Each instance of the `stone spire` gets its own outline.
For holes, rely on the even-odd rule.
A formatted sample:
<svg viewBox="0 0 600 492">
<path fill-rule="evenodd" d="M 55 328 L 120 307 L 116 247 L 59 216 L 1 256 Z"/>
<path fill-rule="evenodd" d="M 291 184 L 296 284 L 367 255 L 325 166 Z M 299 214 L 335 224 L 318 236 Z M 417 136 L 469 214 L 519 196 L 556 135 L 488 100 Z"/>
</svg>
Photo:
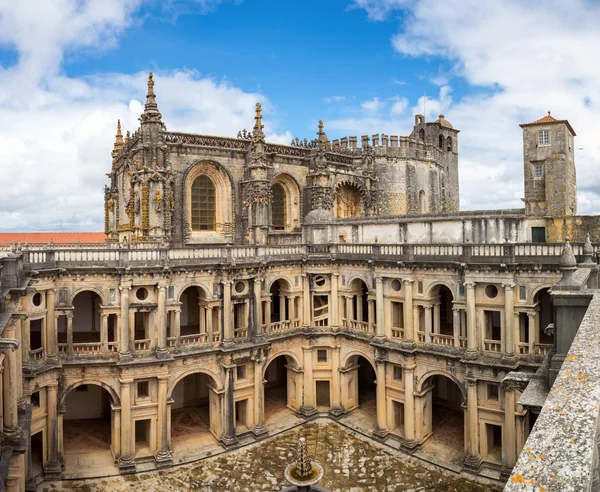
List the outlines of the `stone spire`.
<svg viewBox="0 0 600 492">
<path fill-rule="evenodd" d="M 158 109 L 156 98 L 154 91 L 154 85 L 153 74 L 154 73 L 150 72 L 148 78 L 147 87 L 148 87 L 145 106 L 144 111 L 141 116 L 142 124 L 152 122 L 161 122 L 162 116 Z"/>
<path fill-rule="evenodd" d="M 584 263 L 588 265 L 593 264 L 593 262 L 592 258 L 594 253 L 594 249 L 592 245 L 589 232 L 588 232 L 586 236 L 586 239 L 583 247 L 583 251 Z"/>
<path fill-rule="evenodd" d="M 329 143 L 328 137 L 324 131 L 324 125 L 322 120 L 319 120 L 318 130 L 317 134 L 319 147 L 328 147 Z"/>
<path fill-rule="evenodd" d="M 124 146 L 123 136 L 122 133 L 120 119 L 119 119 L 117 123 L 117 131 L 114 145 L 113 150 L 111 156 L 112 154 L 113 159 L 115 159 Z"/>
<path fill-rule="evenodd" d="M 253 137 L 254 141 L 260 140 L 264 142 L 264 131 L 263 133 L 264 126 L 262 123 L 262 112 L 261 114 L 262 107 L 260 103 L 257 103 L 256 105 L 255 124 L 253 130 Z"/>
<path fill-rule="evenodd" d="M 568 238 L 567 238 L 562 252 L 560 258 L 560 263 L 559 263 L 562 276 L 562 280 L 558 283 L 562 286 L 568 286 L 573 284 L 573 278 L 575 271 L 577 268 L 577 262 Z"/>
</svg>

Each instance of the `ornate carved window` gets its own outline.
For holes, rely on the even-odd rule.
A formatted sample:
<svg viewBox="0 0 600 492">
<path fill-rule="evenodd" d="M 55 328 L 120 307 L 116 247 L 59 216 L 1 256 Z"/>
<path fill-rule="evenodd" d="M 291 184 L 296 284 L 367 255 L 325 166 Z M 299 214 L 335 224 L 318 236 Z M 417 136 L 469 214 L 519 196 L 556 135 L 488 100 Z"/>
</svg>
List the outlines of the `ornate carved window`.
<svg viewBox="0 0 600 492">
<path fill-rule="evenodd" d="M 273 230 L 285 230 L 287 219 L 287 199 L 285 191 L 282 185 L 276 182 L 272 187 L 272 203 L 271 207 Z"/>
<path fill-rule="evenodd" d="M 335 206 L 335 210 L 337 218 L 350 218 L 362 216 L 364 212 L 364 207 L 362 201 L 361 191 L 355 186 L 350 184 L 343 184 L 336 189 Z"/>
<path fill-rule="evenodd" d="M 193 231 L 212 231 L 216 230 L 216 210 L 215 187 L 211 179 L 205 175 L 200 175 L 193 182 L 191 193 L 191 222 Z"/>
</svg>

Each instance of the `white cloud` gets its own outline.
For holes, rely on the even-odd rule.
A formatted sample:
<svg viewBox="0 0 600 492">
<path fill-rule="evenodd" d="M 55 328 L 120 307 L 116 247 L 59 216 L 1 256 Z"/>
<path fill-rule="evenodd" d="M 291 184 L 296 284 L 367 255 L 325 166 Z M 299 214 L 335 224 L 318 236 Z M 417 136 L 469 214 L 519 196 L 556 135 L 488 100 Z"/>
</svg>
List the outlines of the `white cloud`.
<svg viewBox="0 0 600 492">
<path fill-rule="evenodd" d="M 145 101 L 147 73 L 127 74 L 98 74 L 82 78 L 71 78 L 59 72 L 64 54 L 83 49 L 104 49 L 114 43 L 118 34 L 134 21 L 132 15 L 139 2 L 132 0 L 108 0 L 101 2 L 74 0 L 55 0 L 51 2 L 13 1 L 0 0 L 0 42 L 13 48 L 20 54 L 16 66 L 0 69 L 0 160 L 3 164 L 0 185 L 0 230 L 103 230 L 103 187 L 108 181 L 105 174 L 110 171 L 112 146 L 119 117 L 124 129 L 135 130 L 139 125 L 138 118 Z M 159 72 L 155 76 L 158 104 L 168 128 L 176 130 L 234 136 L 244 127 L 251 129 L 254 122 L 254 106 L 257 101 L 263 102 L 266 115 L 265 127 L 275 141 L 290 142 L 290 133 L 277 134 L 278 126 L 267 119 L 274 112 L 265 97 L 256 93 L 246 93 L 225 80 L 204 78 L 194 71 Z"/>
<path fill-rule="evenodd" d="M 392 99 L 392 104 L 390 110 L 390 114 L 393 116 L 398 116 L 403 114 L 407 110 L 409 103 L 408 99 L 403 97 L 396 97 Z"/>
<path fill-rule="evenodd" d="M 396 9 L 405 7 L 411 0 L 354 0 L 350 6 L 351 9 L 356 8 L 362 8 L 366 10 L 368 17 L 372 20 L 383 20 L 391 12 Z"/>
<path fill-rule="evenodd" d="M 372 114 L 379 111 L 385 106 L 385 102 L 380 101 L 378 97 L 374 97 L 373 99 L 366 101 L 361 104 L 361 108 L 362 108 L 364 112 Z"/>
<path fill-rule="evenodd" d="M 335 96 L 327 97 L 323 98 L 323 101 L 327 103 L 335 103 L 344 101 L 346 98 L 347 97 L 340 95 Z"/>
<path fill-rule="evenodd" d="M 594 62 L 596 46 L 600 46 L 600 3 L 585 0 L 533 2 L 510 0 L 499 2 L 481 2 L 477 0 L 416 0 L 409 2 L 386 0 L 375 2 L 357 0 L 355 4 L 364 8 L 371 18 L 382 19 L 394 9 L 405 8 L 401 30 L 392 40 L 394 48 L 402 54 L 414 57 L 439 57 L 453 64 L 452 75 L 463 77 L 470 84 L 483 89 L 457 100 L 439 98 L 439 108 L 427 101 L 427 114 L 433 117 L 433 110 L 446 112 L 446 117 L 460 130 L 461 208 L 522 207 L 523 180 L 522 145 L 521 131 L 517 124 L 533 121 L 545 115 L 549 109 L 558 119 L 568 119 L 578 133 L 575 146 L 585 150 L 576 152 L 577 179 L 579 192 L 578 213 L 600 214 L 600 146 L 597 141 L 600 125 L 597 115 L 600 108 L 600 66 Z M 422 113 L 422 99 L 414 109 Z"/>
</svg>

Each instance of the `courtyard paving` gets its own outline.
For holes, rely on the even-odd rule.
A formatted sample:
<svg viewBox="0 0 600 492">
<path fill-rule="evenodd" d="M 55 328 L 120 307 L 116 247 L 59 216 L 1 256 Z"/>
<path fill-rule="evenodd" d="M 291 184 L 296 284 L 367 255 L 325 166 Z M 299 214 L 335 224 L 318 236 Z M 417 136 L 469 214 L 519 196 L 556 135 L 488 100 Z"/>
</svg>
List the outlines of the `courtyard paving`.
<svg viewBox="0 0 600 492">
<path fill-rule="evenodd" d="M 196 463 L 181 466 L 167 472 L 154 472 L 124 477 L 118 476 L 102 479 L 42 483 L 37 491 L 75 490 L 84 492 L 117 491 L 181 491 L 196 490 L 206 492 L 238 492 L 277 491 L 287 484 L 282 476 L 287 463 L 293 462 L 298 438 L 303 435 L 307 440 L 310 455 L 322 464 L 326 474 L 320 484 L 334 492 L 390 491 L 433 492 L 488 492 L 501 491 L 502 487 L 492 483 L 470 481 L 463 477 L 446 472 L 400 453 L 394 453 L 384 446 L 328 420 L 322 419 L 300 426 L 256 444 L 241 449 L 205 459 Z"/>
</svg>

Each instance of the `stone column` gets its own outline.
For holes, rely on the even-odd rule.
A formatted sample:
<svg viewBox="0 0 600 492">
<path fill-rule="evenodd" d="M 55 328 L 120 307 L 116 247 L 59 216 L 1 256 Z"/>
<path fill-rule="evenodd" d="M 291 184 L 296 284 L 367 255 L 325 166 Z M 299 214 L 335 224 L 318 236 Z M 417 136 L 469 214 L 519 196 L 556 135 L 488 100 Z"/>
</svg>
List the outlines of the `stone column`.
<svg viewBox="0 0 600 492">
<path fill-rule="evenodd" d="M 293 325 L 292 320 L 293 322 L 294 314 L 294 297 L 292 296 L 287 296 L 288 312 L 288 317 L 287 317 L 290 322 L 290 327 L 294 326 Z"/>
<path fill-rule="evenodd" d="M 223 286 L 223 320 L 224 330 L 222 339 L 223 343 L 233 343 L 233 335 L 232 318 L 233 306 L 231 300 L 231 281 L 222 282 Z"/>
<path fill-rule="evenodd" d="M 102 349 L 105 354 L 108 350 L 108 314 L 102 313 L 101 316 L 100 339 L 102 343 Z"/>
<path fill-rule="evenodd" d="M 181 345 L 181 335 L 180 331 L 181 325 L 181 310 L 182 309 L 178 308 L 174 310 L 174 320 L 173 331 L 173 336 L 175 339 L 175 343 L 176 349 L 179 349 Z"/>
<path fill-rule="evenodd" d="M 332 347 L 332 404 L 329 413 L 335 417 L 337 417 L 343 414 L 343 408 L 341 404 L 341 387 L 340 376 L 341 378 L 340 369 L 340 346 L 334 343 Z"/>
<path fill-rule="evenodd" d="M 419 307 L 418 305 L 413 304 L 413 331 L 415 339 L 415 340 L 419 341 L 420 322 L 420 318 Z"/>
<path fill-rule="evenodd" d="M 503 284 L 505 291 L 505 318 L 504 323 L 505 327 L 504 334 L 504 349 L 503 358 L 508 359 L 507 362 L 514 362 L 515 356 L 514 325 L 514 284 Z"/>
<path fill-rule="evenodd" d="M 9 321 L 4 330 L 3 337 L 11 340 L 15 343 L 5 350 L 5 354 L 3 376 L 3 387 L 4 391 L 3 398 L 3 413 L 4 435 L 9 441 L 19 440 L 18 412 L 18 402 L 19 396 L 18 385 L 22 384 L 20 379 L 17 378 L 17 357 L 18 343 L 15 338 L 15 327 L 13 323 L 17 323 L 19 321 L 14 319 Z"/>
<path fill-rule="evenodd" d="M 424 334 L 425 336 L 425 343 L 431 343 L 432 316 L 432 306 L 430 305 L 426 305 L 424 306 L 425 312 L 425 318 L 424 316 L 425 326 Z"/>
<path fill-rule="evenodd" d="M 357 321 L 363 321 L 363 294 L 359 294 L 355 296 L 356 298 L 356 312 L 354 318 Z"/>
<path fill-rule="evenodd" d="M 21 318 L 18 322 L 17 326 L 20 327 L 21 350 L 22 356 L 22 367 L 25 369 L 31 369 L 30 354 L 30 320 L 27 318 Z"/>
<path fill-rule="evenodd" d="M 119 288 L 120 294 L 120 301 L 121 313 L 120 320 L 121 324 L 120 329 L 120 346 L 119 355 L 120 359 L 131 359 L 132 355 L 130 347 L 129 305 L 129 291 L 132 287 L 126 283 L 122 283 Z"/>
<path fill-rule="evenodd" d="M 271 298 L 269 297 L 265 303 L 265 323 L 266 327 L 265 328 L 266 332 L 270 332 L 271 318 Z"/>
<path fill-rule="evenodd" d="M 465 467 L 474 470 L 478 470 L 481 464 L 481 458 L 479 454 L 479 431 L 478 410 L 477 387 L 477 380 L 473 378 L 467 378 L 467 405 L 465 423 L 468 430 L 468 438 L 466 439 L 467 453 L 464 464 Z"/>
<path fill-rule="evenodd" d="M 208 344 L 212 345 L 214 341 L 213 330 L 213 307 L 211 306 L 207 306 L 206 309 L 206 320 L 207 340 Z"/>
<path fill-rule="evenodd" d="M 353 301 L 352 296 L 348 295 L 346 297 L 346 325 L 349 329 L 352 325 L 351 322 L 354 318 L 353 307 Z"/>
<path fill-rule="evenodd" d="M 510 383 L 504 387 L 504 400 L 505 420 L 502 439 L 503 449 L 502 458 L 503 456 L 503 466 L 507 473 L 509 473 L 516 463 L 517 457 L 517 438 L 515 430 L 515 389 L 514 385 Z"/>
<path fill-rule="evenodd" d="M 235 365 L 224 365 L 225 373 L 225 432 L 222 439 L 225 446 L 230 447 L 234 446 L 238 441 L 236 433 L 234 417 L 235 419 L 234 411 L 235 413 L 234 404 L 234 375 Z"/>
<path fill-rule="evenodd" d="M 374 317 L 374 302 L 371 298 L 368 301 L 368 311 L 367 315 L 368 319 L 368 329 L 369 333 L 373 333 Z M 379 334 L 379 329 L 377 329 L 377 336 L 381 336 Z M 383 326 L 383 323 L 380 324 Z"/>
<path fill-rule="evenodd" d="M 285 310 L 286 297 L 280 293 L 279 296 L 279 321 L 281 322 L 286 320 L 286 308 Z"/>
<path fill-rule="evenodd" d="M 528 346 L 529 353 L 531 356 L 534 352 L 535 341 L 536 335 L 536 312 L 527 312 L 528 320 L 528 339 L 529 337 Z"/>
<path fill-rule="evenodd" d="M 206 316 L 205 309 L 204 300 L 200 300 L 198 304 L 199 333 L 206 333 Z"/>
<path fill-rule="evenodd" d="M 465 282 L 466 289 L 467 317 L 467 355 L 471 357 L 476 357 L 478 353 L 478 339 L 476 321 L 475 294 L 475 282 Z"/>
<path fill-rule="evenodd" d="M 44 465 L 44 473 L 47 480 L 58 480 L 61 476 L 61 465 L 59 459 L 59 446 L 58 423 L 58 403 L 57 399 L 58 387 L 58 383 L 54 381 L 46 387 L 47 405 L 47 461 Z"/>
<path fill-rule="evenodd" d="M 376 308 L 377 336 L 382 337 L 389 336 L 385 321 L 385 302 L 383 288 L 383 278 L 378 276 L 376 279 Z"/>
<path fill-rule="evenodd" d="M 339 326 L 339 295 L 338 290 L 339 274 L 332 273 L 331 278 L 331 313 L 330 315 L 331 321 L 330 325 L 334 328 Z"/>
<path fill-rule="evenodd" d="M 157 436 L 158 450 L 155 456 L 155 460 L 157 468 L 164 468 L 172 466 L 172 458 L 171 451 L 169 447 L 168 412 L 167 390 L 168 376 L 166 375 L 162 375 L 158 377 L 158 395 L 157 418 Z"/>
<path fill-rule="evenodd" d="M 70 358 L 73 354 L 73 312 L 69 311 L 66 315 L 66 321 L 67 343 L 67 353 Z"/>
<path fill-rule="evenodd" d="M 302 275 L 303 289 L 303 326 L 312 326 L 311 315 L 310 290 L 309 280 L 308 275 L 304 274 Z"/>
<path fill-rule="evenodd" d="M 460 309 L 456 307 L 452 307 L 453 315 L 453 328 L 454 346 L 458 348 L 460 345 Z"/>
<path fill-rule="evenodd" d="M 376 396 L 377 429 L 374 431 L 374 435 L 381 439 L 388 435 L 386 413 L 386 365 L 384 360 L 376 359 L 376 375 L 377 379 Z"/>
<path fill-rule="evenodd" d="M 313 369 L 313 350 L 311 346 L 303 346 L 303 363 L 304 367 L 303 384 L 303 403 L 300 411 L 305 417 L 309 417 L 315 414 L 316 410 L 314 406 L 314 392 Z"/>
<path fill-rule="evenodd" d="M 255 314 L 255 335 L 262 335 L 262 322 L 263 318 L 262 309 L 262 279 L 257 277 L 254 280 L 253 286 Z"/>
<path fill-rule="evenodd" d="M 433 305 L 433 333 L 438 334 L 440 334 L 441 320 L 441 316 L 440 303 L 438 302 Z"/>
<path fill-rule="evenodd" d="M 166 311 L 166 286 L 162 284 L 158 284 L 157 309 L 156 313 L 157 317 L 158 341 L 156 352 L 157 358 L 165 358 L 169 355 L 167 346 L 167 334 Z"/>
<path fill-rule="evenodd" d="M 407 342 L 414 343 L 415 337 L 413 314 L 413 280 L 405 279 L 403 280 L 404 286 L 404 302 L 403 306 L 404 322 L 404 337 Z"/>
<path fill-rule="evenodd" d="M 135 473 L 134 449 L 132 449 L 134 438 L 132 431 L 131 408 L 131 390 L 132 380 L 121 380 L 121 455 L 119 459 L 119 469 L 121 474 L 128 474 Z"/>
<path fill-rule="evenodd" d="M 45 348 L 46 358 L 56 360 L 58 356 L 57 345 L 57 335 L 55 309 L 55 293 L 53 289 L 46 290 L 46 301 L 47 313 L 45 326 L 46 328 L 46 346 Z"/>
<path fill-rule="evenodd" d="M 415 442 L 415 416 L 414 393 L 414 372 L 416 365 L 414 362 L 414 357 L 410 357 L 407 361 L 403 369 L 404 389 L 404 436 L 407 441 L 411 442 Z"/>
<path fill-rule="evenodd" d="M 256 356 L 254 362 L 254 406 L 255 424 L 253 428 L 253 434 L 257 437 L 262 437 L 268 434 L 267 430 L 264 426 L 264 384 L 263 377 L 264 365 L 266 361 L 266 357 L 260 351 Z"/>
</svg>

